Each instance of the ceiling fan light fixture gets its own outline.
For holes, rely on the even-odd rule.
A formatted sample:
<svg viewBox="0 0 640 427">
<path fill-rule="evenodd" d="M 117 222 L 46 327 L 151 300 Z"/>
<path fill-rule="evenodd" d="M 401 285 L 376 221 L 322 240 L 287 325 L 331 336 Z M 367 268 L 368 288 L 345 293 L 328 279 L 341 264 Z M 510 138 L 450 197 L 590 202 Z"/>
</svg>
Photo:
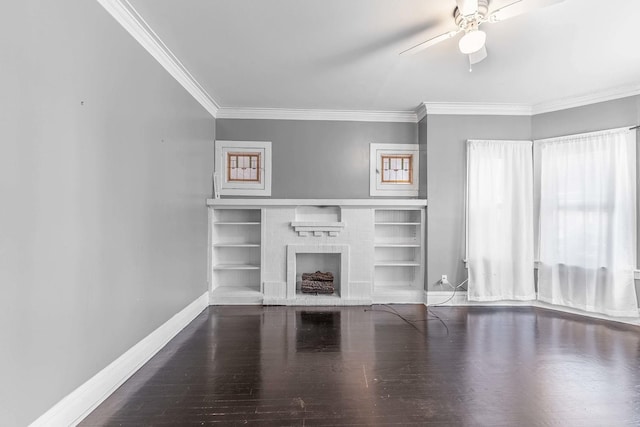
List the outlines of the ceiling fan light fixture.
<svg viewBox="0 0 640 427">
<path fill-rule="evenodd" d="M 486 39 L 486 33 L 483 31 L 475 29 L 472 29 L 465 34 L 459 41 L 459 50 L 464 54 L 470 54 L 476 52 L 484 47 Z"/>
</svg>

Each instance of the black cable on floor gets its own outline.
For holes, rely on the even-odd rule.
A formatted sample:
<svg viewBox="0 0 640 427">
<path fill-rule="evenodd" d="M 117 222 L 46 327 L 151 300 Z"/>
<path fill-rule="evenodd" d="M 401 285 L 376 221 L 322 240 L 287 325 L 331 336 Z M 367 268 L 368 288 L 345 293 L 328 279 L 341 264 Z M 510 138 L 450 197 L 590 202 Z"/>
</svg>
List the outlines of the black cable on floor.
<svg viewBox="0 0 640 427">
<path fill-rule="evenodd" d="M 412 327 L 422 335 L 425 336 L 423 331 L 418 328 L 414 323 L 436 320 L 440 321 L 446 330 L 446 336 L 450 335 L 449 334 L 449 330 L 446 324 L 440 317 L 436 315 L 427 308 L 428 313 L 430 313 L 434 318 L 430 319 L 410 320 L 403 316 L 399 313 L 392 307 L 386 304 L 381 304 L 384 306 L 389 308 L 391 310 L 371 309 L 364 309 L 365 312 L 370 311 L 383 312 L 395 315 L 401 319 L 406 323 Z"/>
</svg>

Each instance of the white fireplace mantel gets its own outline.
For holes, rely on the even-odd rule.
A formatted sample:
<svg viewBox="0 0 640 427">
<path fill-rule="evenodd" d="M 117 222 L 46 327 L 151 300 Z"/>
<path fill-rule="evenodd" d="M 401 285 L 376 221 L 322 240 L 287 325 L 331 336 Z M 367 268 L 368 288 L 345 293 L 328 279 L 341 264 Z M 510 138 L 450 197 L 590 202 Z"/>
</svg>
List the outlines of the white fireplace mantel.
<svg viewBox="0 0 640 427">
<path fill-rule="evenodd" d="M 207 199 L 209 214 L 209 276 L 211 304 L 334 305 L 365 305 L 375 303 L 419 303 L 424 301 L 424 232 L 426 200 L 387 198 L 365 199 L 282 199 L 260 198 Z M 336 279 L 336 292 L 331 295 L 303 294 L 298 287 L 298 261 L 310 272 L 315 270 L 314 265 L 334 272 Z"/>
<path fill-rule="evenodd" d="M 427 206 L 427 199 L 392 199 L 388 198 L 368 199 L 282 199 L 260 198 L 226 198 L 224 199 L 207 199 L 207 205 L 220 208 L 231 207 L 240 207 L 247 208 L 305 206 L 333 206 L 350 207 L 373 208 L 381 208 L 390 207 L 407 208 L 411 207 L 418 208 Z"/>
</svg>

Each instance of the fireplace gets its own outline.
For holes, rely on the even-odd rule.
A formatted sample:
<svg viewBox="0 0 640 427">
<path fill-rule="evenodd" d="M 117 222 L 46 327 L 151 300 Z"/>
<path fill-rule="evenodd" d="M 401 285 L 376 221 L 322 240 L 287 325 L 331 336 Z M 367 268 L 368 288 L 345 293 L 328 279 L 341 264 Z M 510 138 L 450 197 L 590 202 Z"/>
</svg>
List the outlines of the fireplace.
<svg viewBox="0 0 640 427">
<path fill-rule="evenodd" d="M 314 244 L 304 245 L 291 244 L 287 246 L 287 297 L 293 299 L 310 304 L 321 301 L 325 303 L 329 299 L 334 299 L 336 305 L 341 298 L 348 297 L 349 245 Z M 330 295 L 309 293 L 303 293 L 300 288 L 303 273 L 313 273 L 317 271 L 328 272 L 333 275 L 335 291 Z"/>
<path fill-rule="evenodd" d="M 339 253 L 298 253 L 296 256 L 296 294 L 305 293 L 340 296 L 340 264 L 341 262 Z"/>
</svg>

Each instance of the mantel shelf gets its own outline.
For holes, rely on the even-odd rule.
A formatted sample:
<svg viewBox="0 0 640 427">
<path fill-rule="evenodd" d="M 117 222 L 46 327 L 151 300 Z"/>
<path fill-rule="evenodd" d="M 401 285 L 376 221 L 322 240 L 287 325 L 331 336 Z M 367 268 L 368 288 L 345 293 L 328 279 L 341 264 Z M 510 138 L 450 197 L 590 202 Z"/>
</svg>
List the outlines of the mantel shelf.
<svg viewBox="0 0 640 427">
<path fill-rule="evenodd" d="M 335 206 L 361 208 L 391 208 L 395 209 L 410 208 L 419 208 L 427 206 L 427 200 L 425 199 L 354 199 L 280 199 L 258 198 L 248 198 L 228 199 L 207 199 L 207 205 L 218 208 L 251 207 L 274 207 L 297 206 Z"/>
</svg>

